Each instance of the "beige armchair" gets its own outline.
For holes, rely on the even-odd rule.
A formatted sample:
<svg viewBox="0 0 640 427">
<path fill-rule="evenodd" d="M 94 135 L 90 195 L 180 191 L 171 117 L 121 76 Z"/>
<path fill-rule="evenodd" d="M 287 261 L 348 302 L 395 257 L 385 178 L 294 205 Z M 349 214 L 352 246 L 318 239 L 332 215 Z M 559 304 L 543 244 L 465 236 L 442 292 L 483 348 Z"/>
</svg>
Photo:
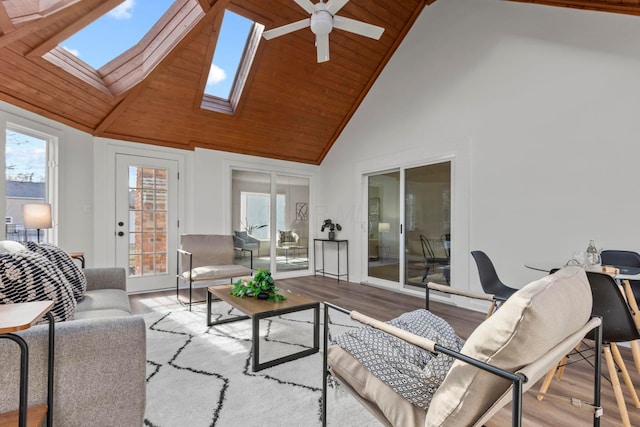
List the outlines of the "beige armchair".
<svg viewBox="0 0 640 427">
<path fill-rule="evenodd" d="M 234 264 L 234 254 L 236 250 L 244 251 L 234 247 L 233 236 L 227 235 L 183 234 L 180 238 L 180 247 L 178 251 L 176 285 L 176 296 L 179 302 L 189 306 L 189 310 L 191 310 L 194 283 L 208 283 L 228 279 L 232 282 L 234 278 L 239 278 L 252 275 L 252 268 Z M 184 302 L 180 297 L 180 282 L 188 283 L 189 295 L 188 302 Z"/>
</svg>

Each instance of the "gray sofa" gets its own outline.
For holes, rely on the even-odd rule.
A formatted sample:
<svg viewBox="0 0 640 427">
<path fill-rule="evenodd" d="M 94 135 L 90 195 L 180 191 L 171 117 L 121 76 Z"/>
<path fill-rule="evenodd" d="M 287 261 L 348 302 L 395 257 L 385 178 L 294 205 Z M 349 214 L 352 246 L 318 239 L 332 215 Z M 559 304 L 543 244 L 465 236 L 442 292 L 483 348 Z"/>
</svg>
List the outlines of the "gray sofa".
<svg viewBox="0 0 640 427">
<path fill-rule="evenodd" d="M 146 373 L 146 330 L 144 321 L 140 316 L 132 315 L 126 290 L 126 280 L 124 268 L 91 268 L 84 270 L 87 281 L 87 291 L 84 298 L 79 301 L 74 319 L 55 324 L 54 425 L 61 427 L 76 427 L 94 426 L 125 427 L 142 426 L 145 407 Z M 29 346 L 29 404 L 46 403 L 47 367 L 47 349 L 48 327 L 46 323 L 20 333 L 26 339 Z M 19 352 L 16 343 L 0 339 L 0 413 L 17 409 L 19 384 Z"/>
</svg>

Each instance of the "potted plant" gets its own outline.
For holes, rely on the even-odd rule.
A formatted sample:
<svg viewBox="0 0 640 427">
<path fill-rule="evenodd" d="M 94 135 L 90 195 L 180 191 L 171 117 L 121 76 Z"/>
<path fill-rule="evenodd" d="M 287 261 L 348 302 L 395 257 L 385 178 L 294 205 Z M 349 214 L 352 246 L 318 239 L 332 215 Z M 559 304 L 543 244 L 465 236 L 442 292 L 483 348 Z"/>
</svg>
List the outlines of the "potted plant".
<svg viewBox="0 0 640 427">
<path fill-rule="evenodd" d="M 263 300 L 268 300 L 273 302 L 286 300 L 287 298 L 277 292 L 281 289 L 275 286 L 274 281 L 271 275 L 270 271 L 259 269 L 250 281 L 239 280 L 232 286 L 231 295 L 242 298 L 246 296 L 253 297 Z"/>
<path fill-rule="evenodd" d="M 339 231 L 343 228 L 339 225 L 341 224 L 333 223 L 331 219 L 326 219 L 323 224 L 321 228 L 321 232 L 324 232 L 328 227 L 329 231 L 329 240 L 334 240 L 335 238 L 335 233 L 334 229 Z"/>
</svg>

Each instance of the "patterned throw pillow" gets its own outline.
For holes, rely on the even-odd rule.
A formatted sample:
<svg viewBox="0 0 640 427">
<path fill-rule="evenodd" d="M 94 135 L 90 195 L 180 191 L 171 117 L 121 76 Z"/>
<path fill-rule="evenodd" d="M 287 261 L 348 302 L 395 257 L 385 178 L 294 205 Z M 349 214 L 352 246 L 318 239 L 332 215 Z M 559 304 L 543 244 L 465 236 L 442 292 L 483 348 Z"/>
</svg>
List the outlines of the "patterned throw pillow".
<svg viewBox="0 0 640 427">
<path fill-rule="evenodd" d="M 280 242 L 283 243 L 290 243 L 295 242 L 295 238 L 293 234 L 292 230 L 282 230 L 284 231 L 279 231 L 280 235 Z"/>
<path fill-rule="evenodd" d="M 49 300 L 54 300 L 54 305 L 51 311 L 56 322 L 63 321 L 73 318 L 75 314 L 76 303 L 71 286 L 60 270 L 42 255 L 29 251 L 0 254 L 0 303 L 5 304 Z"/>
<path fill-rule="evenodd" d="M 42 255 L 59 268 L 72 287 L 74 296 L 78 300 L 82 299 L 86 290 L 87 284 L 85 275 L 76 262 L 75 263 L 68 253 L 56 246 L 48 243 L 38 243 L 29 241 L 24 244 L 28 249 Z"/>
</svg>

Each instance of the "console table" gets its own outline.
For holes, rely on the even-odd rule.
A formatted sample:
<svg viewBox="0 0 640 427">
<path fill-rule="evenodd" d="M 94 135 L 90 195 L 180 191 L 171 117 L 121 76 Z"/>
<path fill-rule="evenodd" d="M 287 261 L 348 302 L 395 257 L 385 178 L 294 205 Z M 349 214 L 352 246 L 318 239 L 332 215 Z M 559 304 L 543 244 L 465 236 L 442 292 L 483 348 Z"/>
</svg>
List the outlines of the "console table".
<svg viewBox="0 0 640 427">
<path fill-rule="evenodd" d="M 53 393 L 54 345 L 54 319 L 50 311 L 54 304 L 54 301 L 37 301 L 33 302 L 0 305 L 0 339 L 8 339 L 17 343 L 20 348 L 20 379 L 19 410 L 0 415 L 0 427 L 13 426 L 26 427 L 28 420 L 30 426 L 41 425 L 46 415 L 47 421 L 47 426 L 52 426 Z M 28 329 L 45 316 L 49 319 L 48 364 L 47 405 L 38 405 L 28 408 L 28 346 L 24 338 L 14 333 Z"/>
<path fill-rule="evenodd" d="M 321 273 L 323 276 L 328 275 L 336 277 L 340 282 L 340 277 L 345 276 L 347 281 L 349 281 L 348 241 L 349 240 L 314 239 L 314 277 L 317 273 Z M 325 244 L 336 244 L 337 258 L 337 273 L 330 273 L 325 271 Z M 346 251 L 346 272 L 341 274 L 340 263 L 340 248 L 343 244 Z M 322 268 L 316 268 L 316 254 L 318 253 L 316 249 L 316 245 L 319 241 L 321 245 Z"/>
</svg>

